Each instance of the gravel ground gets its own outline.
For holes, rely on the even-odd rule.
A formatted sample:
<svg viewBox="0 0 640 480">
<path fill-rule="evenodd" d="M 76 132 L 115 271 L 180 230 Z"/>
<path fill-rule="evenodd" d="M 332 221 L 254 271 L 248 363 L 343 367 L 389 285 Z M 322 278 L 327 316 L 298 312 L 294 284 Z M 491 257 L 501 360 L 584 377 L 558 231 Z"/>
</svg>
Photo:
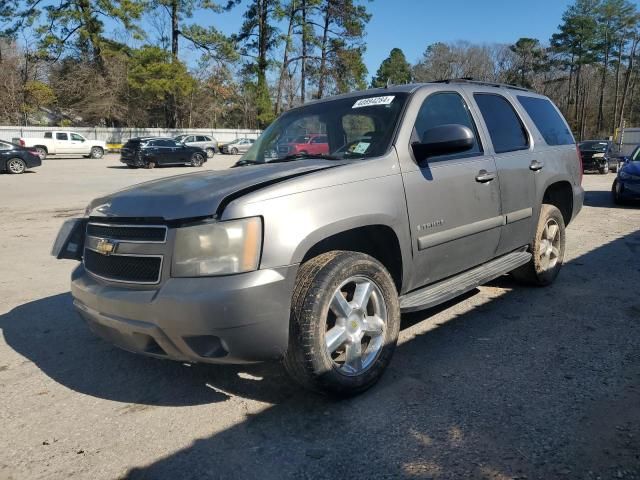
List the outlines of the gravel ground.
<svg viewBox="0 0 640 480">
<path fill-rule="evenodd" d="M 0 175 L 1 230 L 0 281 L 0 479 L 78 478 L 107 479 L 247 478 L 252 479 L 350 478 L 619 479 L 640 479 L 640 207 L 614 208 L 609 193 L 613 175 L 585 175 L 586 206 L 568 231 L 567 263 L 552 288 L 524 288 L 505 277 L 439 308 L 404 316 L 400 342 L 391 366 L 379 385 L 357 398 L 339 402 L 312 395 L 291 385 L 279 364 L 233 367 L 180 364 L 145 358 L 121 351 L 94 337 L 72 310 L 68 287 L 73 261 L 56 261 L 47 254 L 63 218 L 79 214 L 91 198 L 143 180 L 192 171 L 188 169 L 127 170 L 120 167 L 115 156 L 99 160 L 47 160 L 42 168 L 21 176 Z M 235 158 L 217 156 L 204 168 L 226 168 Z"/>
</svg>

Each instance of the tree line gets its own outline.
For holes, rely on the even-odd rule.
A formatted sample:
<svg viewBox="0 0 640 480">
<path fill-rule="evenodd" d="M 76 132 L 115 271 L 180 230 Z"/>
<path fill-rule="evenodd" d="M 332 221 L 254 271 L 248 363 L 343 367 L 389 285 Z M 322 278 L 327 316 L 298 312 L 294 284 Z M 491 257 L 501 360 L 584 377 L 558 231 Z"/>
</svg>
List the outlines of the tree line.
<svg viewBox="0 0 640 480">
<path fill-rule="evenodd" d="M 263 128 L 283 111 L 310 100 L 372 86 L 461 78 L 515 84 L 550 96 L 561 109 L 578 138 L 607 137 L 626 122 L 627 126 L 640 124 L 638 48 L 640 18 L 636 5 L 627 0 L 576 0 L 565 12 L 556 31 L 550 39 L 519 38 L 514 44 L 431 43 L 417 62 L 411 65 L 400 48 L 393 48 L 371 79 L 364 62 L 366 31 L 371 15 L 365 0 L 7 0 L 0 7 L 0 123 L 26 124 L 53 120 L 60 125 L 149 126 L 191 128 Z M 215 25 L 216 14 L 233 9 L 243 9 L 243 23 L 236 33 L 226 36 Z"/>
</svg>

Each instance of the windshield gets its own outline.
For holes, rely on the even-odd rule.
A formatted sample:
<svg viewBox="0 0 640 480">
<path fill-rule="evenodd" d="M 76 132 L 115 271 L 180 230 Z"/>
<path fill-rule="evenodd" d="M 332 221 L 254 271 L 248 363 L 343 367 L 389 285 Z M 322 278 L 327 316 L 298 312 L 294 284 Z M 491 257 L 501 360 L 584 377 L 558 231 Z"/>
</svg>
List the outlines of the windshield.
<svg viewBox="0 0 640 480">
<path fill-rule="evenodd" d="M 385 153 L 389 148 L 396 125 L 403 107 L 408 97 L 407 92 L 394 92 L 393 95 L 370 94 L 357 97 L 351 97 L 313 104 L 292 110 L 284 114 L 265 130 L 249 151 L 241 158 L 239 163 L 264 163 L 305 158 L 319 158 L 356 159 L 379 156 Z"/>
<path fill-rule="evenodd" d="M 606 151 L 608 146 L 608 142 L 600 141 L 587 141 L 579 144 L 580 150 L 584 150 L 604 152 Z"/>
</svg>

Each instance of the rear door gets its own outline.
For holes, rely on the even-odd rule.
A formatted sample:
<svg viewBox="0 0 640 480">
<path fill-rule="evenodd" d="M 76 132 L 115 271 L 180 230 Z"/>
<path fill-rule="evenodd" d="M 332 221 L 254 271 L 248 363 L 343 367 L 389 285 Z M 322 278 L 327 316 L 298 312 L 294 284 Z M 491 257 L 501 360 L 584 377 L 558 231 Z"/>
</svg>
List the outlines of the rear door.
<svg viewBox="0 0 640 480">
<path fill-rule="evenodd" d="M 494 256 L 499 240 L 502 223 L 499 186 L 493 157 L 486 153 L 473 116 L 465 100 L 459 91 L 444 90 L 431 93 L 423 100 L 415 99 L 422 104 L 414 120 L 409 117 L 404 121 L 412 121 L 414 125 L 410 141 L 397 146 L 402 167 L 413 243 L 414 265 L 412 287 L 416 288 L 466 270 L 489 260 Z M 425 130 L 447 124 L 460 124 L 469 128 L 475 133 L 475 143 L 471 150 L 459 154 L 431 157 L 418 165 L 409 144 L 422 138 Z"/>
<path fill-rule="evenodd" d="M 65 154 L 74 153 L 69 136 L 68 132 L 56 132 L 54 141 L 55 143 L 55 150 L 56 154 Z"/>
<path fill-rule="evenodd" d="M 535 193 L 536 172 L 542 168 L 544 159 L 534 156 L 531 136 L 510 100 L 505 96 L 492 92 L 473 92 L 473 98 L 480 112 L 491 142 L 489 146 L 493 151 L 498 173 L 500 188 L 500 198 L 505 221 L 496 255 L 510 252 L 531 242 L 533 215 L 533 208 L 536 202 Z"/>
</svg>

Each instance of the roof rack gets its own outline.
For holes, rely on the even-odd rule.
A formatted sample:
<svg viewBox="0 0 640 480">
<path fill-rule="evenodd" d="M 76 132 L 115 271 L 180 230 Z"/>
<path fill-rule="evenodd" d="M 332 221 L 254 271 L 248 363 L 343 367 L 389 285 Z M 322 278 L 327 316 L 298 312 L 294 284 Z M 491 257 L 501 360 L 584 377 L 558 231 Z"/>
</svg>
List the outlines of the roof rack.
<svg viewBox="0 0 640 480">
<path fill-rule="evenodd" d="M 531 92 L 531 90 L 523 87 L 507 84 L 496 82 L 491 82 L 476 80 L 472 78 L 468 77 L 462 77 L 464 78 L 459 78 L 440 80 L 431 83 L 444 83 L 448 84 L 455 83 L 463 83 L 494 87 L 503 88 L 507 88 L 522 91 Z"/>
</svg>

